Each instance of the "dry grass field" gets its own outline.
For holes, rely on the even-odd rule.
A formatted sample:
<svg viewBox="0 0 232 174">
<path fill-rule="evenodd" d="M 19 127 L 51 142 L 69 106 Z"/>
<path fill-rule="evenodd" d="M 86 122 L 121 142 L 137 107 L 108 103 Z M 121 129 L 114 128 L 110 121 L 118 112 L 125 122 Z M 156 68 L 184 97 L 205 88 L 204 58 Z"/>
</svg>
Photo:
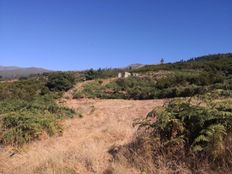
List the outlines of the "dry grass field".
<svg viewBox="0 0 232 174">
<path fill-rule="evenodd" d="M 161 106 L 164 101 L 162 100 L 146 100 L 142 101 L 128 100 L 103 100 L 85 99 L 77 100 L 67 99 L 61 104 L 63 104 L 71 108 L 77 109 L 80 117 L 76 117 L 73 119 L 68 119 L 63 122 L 65 128 L 63 136 L 57 137 L 48 138 L 45 134 L 39 141 L 26 145 L 21 149 L 19 150 L 9 147 L 0 150 L 0 173 L 3 174 L 65 174 L 87 174 L 98 173 L 96 174 L 109 173 L 108 169 L 114 168 L 115 173 L 129 173 L 131 174 L 140 172 L 128 166 L 123 166 L 114 161 L 108 151 L 112 146 L 123 145 L 128 143 L 132 140 L 136 130 L 132 125 L 135 119 L 145 117 L 147 113 L 157 106 Z"/>
</svg>

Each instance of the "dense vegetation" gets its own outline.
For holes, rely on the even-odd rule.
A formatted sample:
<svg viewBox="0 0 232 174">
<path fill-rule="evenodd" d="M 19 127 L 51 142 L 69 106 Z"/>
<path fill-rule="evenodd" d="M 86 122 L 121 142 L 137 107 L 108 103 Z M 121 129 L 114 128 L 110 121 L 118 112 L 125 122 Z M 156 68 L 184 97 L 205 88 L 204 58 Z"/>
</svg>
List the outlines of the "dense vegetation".
<svg viewBox="0 0 232 174">
<path fill-rule="evenodd" d="M 182 60 L 178 62 L 174 63 L 161 64 L 157 65 L 147 65 L 141 68 L 132 71 L 135 72 L 146 72 L 150 71 L 169 70 L 200 70 L 212 73 L 220 74 L 221 73 L 227 75 L 231 74 L 232 72 L 232 53 L 227 53 L 229 54 L 218 54 L 205 56 L 189 59 L 188 61 L 184 61 Z"/>
<path fill-rule="evenodd" d="M 145 99 L 164 98 L 183 97 L 192 96 L 198 94 L 202 94 L 212 90 L 228 88 L 230 84 L 226 84 L 226 82 L 229 83 L 223 76 L 209 74 L 204 72 L 176 72 L 162 78 L 144 77 L 131 77 L 124 79 L 118 79 L 111 82 L 107 84 L 103 84 L 101 80 L 97 80 L 93 82 L 89 83 L 85 85 L 83 90 L 76 93 L 75 97 L 78 98 L 86 97 L 89 98 L 111 98 L 116 99 L 120 98 L 127 99 Z"/>
<path fill-rule="evenodd" d="M 128 144 L 116 148 L 114 147 L 109 151 L 113 156 L 115 160 L 124 164 L 131 165 L 147 173 L 197 173 L 201 174 L 208 173 L 231 173 L 232 167 L 232 154 L 231 150 L 232 146 L 232 101 L 230 98 L 226 98 L 217 94 L 211 95 L 204 95 L 196 97 L 172 99 L 164 104 L 164 106 L 157 108 L 150 112 L 145 119 L 140 119 L 136 121 L 135 125 L 139 125 L 139 129 L 134 140 Z"/>
<path fill-rule="evenodd" d="M 154 161 L 165 158 L 165 160 L 170 162 L 173 166 L 172 167 L 176 169 L 179 164 L 181 164 L 190 169 L 194 173 L 198 172 L 201 173 L 205 171 L 206 173 L 214 171 L 231 171 L 232 167 L 232 155 L 231 151 L 232 137 L 232 99 L 221 98 L 214 101 L 210 101 L 209 98 L 204 96 L 204 99 L 200 98 L 176 99 L 169 102 L 163 107 L 157 108 L 150 112 L 145 120 L 139 122 L 140 128 L 146 128 L 147 132 L 143 136 L 147 137 L 147 140 L 143 139 L 143 141 L 150 141 L 152 144 L 152 151 L 150 152 L 154 159 Z M 144 142 L 140 148 L 147 148 Z M 155 161 L 153 165 L 158 164 Z M 138 151 L 137 147 L 135 150 Z"/>
<path fill-rule="evenodd" d="M 7 144 L 16 145 L 18 146 L 31 141 L 35 139 L 39 139 L 42 135 L 46 134 L 50 136 L 53 135 L 62 133 L 62 127 L 58 120 L 66 116 L 72 116 L 74 113 L 74 111 L 69 109 L 60 107 L 55 103 L 55 99 L 61 96 L 62 90 L 66 90 L 68 88 L 59 88 L 62 86 L 70 79 L 63 77 L 63 73 L 57 73 L 64 78 L 58 80 L 56 83 L 60 92 L 53 92 L 53 88 L 48 88 L 52 80 L 43 76 L 13 81 L 0 82 L 0 144 Z"/>
<path fill-rule="evenodd" d="M 113 69 L 109 68 L 103 69 L 99 68 L 98 70 L 94 70 L 92 69 L 85 71 L 80 74 L 82 74 L 82 78 L 85 80 L 101 79 L 104 79 L 113 77 L 117 76 L 117 73 L 120 72 L 120 69 Z"/>
<path fill-rule="evenodd" d="M 73 75 L 71 73 L 59 72 L 52 72 L 54 73 L 49 73 L 48 78 L 47 84 L 46 85 L 50 91 L 66 91 L 72 88 L 75 83 L 75 79 Z"/>
</svg>

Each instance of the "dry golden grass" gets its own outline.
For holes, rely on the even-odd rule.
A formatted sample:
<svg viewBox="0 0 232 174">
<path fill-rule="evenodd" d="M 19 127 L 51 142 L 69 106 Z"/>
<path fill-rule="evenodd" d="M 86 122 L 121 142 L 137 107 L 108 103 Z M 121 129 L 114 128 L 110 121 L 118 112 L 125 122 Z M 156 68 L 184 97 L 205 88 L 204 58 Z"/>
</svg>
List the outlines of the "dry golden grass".
<svg viewBox="0 0 232 174">
<path fill-rule="evenodd" d="M 24 146 L 20 152 L 16 152 L 10 148 L 0 149 L 0 173 L 3 174 L 76 174 L 90 174 L 95 173 L 99 174 L 106 173 L 142 174 L 135 168 L 131 168 L 130 166 L 124 165 L 113 160 L 112 156 L 108 153 L 109 149 L 113 146 L 123 145 L 129 143 L 132 139 L 136 131 L 132 124 L 135 119 L 145 117 L 148 112 L 156 106 L 160 106 L 163 104 L 163 100 L 150 100 L 144 101 L 122 100 L 87 100 L 89 99 L 76 100 L 68 99 L 63 104 L 71 108 L 77 109 L 82 112 L 83 118 L 66 119 L 64 123 L 65 129 L 63 136 L 59 137 L 54 137 L 32 143 Z"/>
</svg>

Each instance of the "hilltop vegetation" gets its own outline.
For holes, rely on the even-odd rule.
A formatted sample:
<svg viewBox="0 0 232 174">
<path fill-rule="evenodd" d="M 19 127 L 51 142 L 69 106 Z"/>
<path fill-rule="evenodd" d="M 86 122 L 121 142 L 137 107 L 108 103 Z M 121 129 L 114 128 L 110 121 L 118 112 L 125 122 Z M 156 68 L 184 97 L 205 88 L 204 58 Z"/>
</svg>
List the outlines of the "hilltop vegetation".
<svg viewBox="0 0 232 174">
<path fill-rule="evenodd" d="M 131 77 L 124 79 L 118 79 L 106 84 L 101 83 L 101 80 L 97 80 L 94 82 L 89 83 L 85 85 L 83 90 L 77 92 L 74 98 L 85 98 L 83 97 L 91 98 L 114 99 L 150 99 L 165 98 L 182 97 L 193 96 L 193 95 L 206 93 L 206 92 L 218 89 L 223 89 L 227 87 L 226 80 L 222 77 L 202 72 L 174 72 L 166 77 L 158 78 L 158 79 L 151 77 Z"/>
<path fill-rule="evenodd" d="M 75 96 L 77 98 L 81 98 L 85 97 L 90 98 L 98 98 L 107 99 L 109 98 L 116 99 L 120 98 L 125 99 L 148 99 L 163 98 L 184 97 L 197 95 L 215 91 L 224 91 L 226 94 L 232 87 L 232 54 L 215 55 L 209 56 L 192 59 L 188 61 L 184 62 L 179 62 L 171 64 L 149 65 L 143 67 L 132 71 L 138 73 L 142 77 L 132 77 L 114 80 L 107 84 L 102 83 L 101 80 L 96 80 L 95 82 L 89 83 L 84 86 L 83 90 L 77 92 Z M 149 75 L 149 72 L 169 72 L 159 76 L 153 75 Z M 99 79 L 96 75 L 96 78 L 90 78 L 93 79 Z M 93 71 L 92 74 L 97 73 Z"/>
<path fill-rule="evenodd" d="M 228 75 L 232 73 L 231 69 L 232 70 L 231 66 L 232 64 L 232 54 L 230 53 L 226 54 L 218 54 L 205 56 L 193 58 L 186 61 L 181 60 L 181 61 L 175 63 L 171 63 L 155 65 L 147 65 L 141 68 L 134 70 L 134 72 L 146 72 L 150 71 L 167 70 L 195 70 L 211 72 L 219 74 L 221 73 L 227 75 Z"/>
</svg>

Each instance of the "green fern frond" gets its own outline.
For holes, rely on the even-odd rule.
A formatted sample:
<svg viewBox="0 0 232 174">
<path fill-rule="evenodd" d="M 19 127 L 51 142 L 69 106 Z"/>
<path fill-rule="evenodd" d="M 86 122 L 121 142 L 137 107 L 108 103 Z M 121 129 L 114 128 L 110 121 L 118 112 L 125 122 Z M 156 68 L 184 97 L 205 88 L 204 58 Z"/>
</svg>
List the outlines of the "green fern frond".
<svg viewBox="0 0 232 174">
<path fill-rule="evenodd" d="M 196 144 L 204 142 L 209 142 L 210 141 L 209 137 L 208 137 L 204 135 L 200 135 L 196 138 L 195 139 L 193 144 Z"/>
<path fill-rule="evenodd" d="M 200 152 L 204 150 L 204 148 L 203 147 L 199 145 L 196 145 L 192 148 L 193 152 Z"/>
</svg>

